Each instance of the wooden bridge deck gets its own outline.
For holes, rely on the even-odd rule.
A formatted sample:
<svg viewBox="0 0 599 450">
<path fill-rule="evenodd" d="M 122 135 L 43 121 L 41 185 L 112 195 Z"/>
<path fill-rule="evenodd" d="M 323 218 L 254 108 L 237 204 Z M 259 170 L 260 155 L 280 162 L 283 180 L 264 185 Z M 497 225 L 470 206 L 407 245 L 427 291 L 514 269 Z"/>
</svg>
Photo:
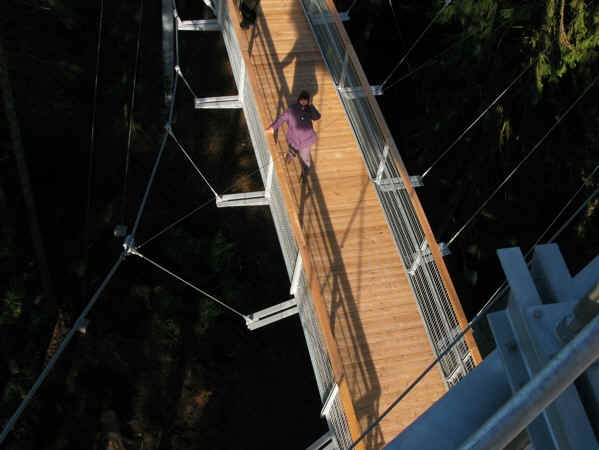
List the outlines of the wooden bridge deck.
<svg viewBox="0 0 599 450">
<path fill-rule="evenodd" d="M 333 348 L 329 352 L 341 386 L 341 393 L 354 437 L 362 431 L 415 379 L 434 357 L 413 296 L 386 221 L 335 88 L 298 0 L 261 0 L 261 11 L 256 26 L 247 31 L 239 28 L 239 14 L 231 0 L 227 2 L 262 121 L 267 127 L 305 89 L 314 94 L 313 102 L 323 116 L 315 125 L 319 138 L 312 150 L 314 168 L 307 184 L 299 184 L 300 168 L 297 159 L 286 165 L 282 157 L 287 150 L 282 128 L 277 139 L 269 138 L 270 147 L 295 236 L 299 244 L 312 294 L 323 325 L 323 334 Z M 382 422 L 366 439 L 366 448 L 381 448 L 446 392 L 439 369 L 434 369 Z"/>
</svg>

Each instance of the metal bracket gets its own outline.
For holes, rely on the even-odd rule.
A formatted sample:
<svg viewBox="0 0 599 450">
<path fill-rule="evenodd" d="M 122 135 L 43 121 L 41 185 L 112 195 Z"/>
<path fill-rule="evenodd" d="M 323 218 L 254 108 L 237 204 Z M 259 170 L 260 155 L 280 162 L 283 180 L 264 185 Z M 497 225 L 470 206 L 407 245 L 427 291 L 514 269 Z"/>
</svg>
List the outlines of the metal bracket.
<svg viewBox="0 0 599 450">
<path fill-rule="evenodd" d="M 177 27 L 178 31 L 219 31 L 222 29 L 218 23 L 217 19 L 197 20 L 186 20 L 182 21 L 178 16 L 177 19 Z"/>
<path fill-rule="evenodd" d="M 195 98 L 195 109 L 238 109 L 242 108 L 242 103 L 239 98 L 239 96 L 222 96 L 216 97 Z"/>
<path fill-rule="evenodd" d="M 86 335 L 87 331 L 87 328 L 89 324 L 89 320 L 86 318 L 84 318 L 81 322 L 77 330 L 80 334 L 85 335 Z"/>
<path fill-rule="evenodd" d="M 124 240 L 123 245 L 123 247 L 125 251 L 126 256 L 133 255 L 139 256 L 139 252 L 136 250 L 134 246 L 135 242 L 134 237 L 131 235 L 127 235 Z"/>
<path fill-rule="evenodd" d="M 274 166 L 273 162 L 272 155 L 270 155 L 269 160 L 269 164 L 265 188 L 265 192 L 264 196 L 267 200 L 271 198 L 271 192 L 274 173 Z"/>
<path fill-rule="evenodd" d="M 381 191 L 386 192 L 406 189 L 400 177 L 394 177 L 392 178 L 383 179 L 377 183 Z M 420 175 L 409 176 L 411 183 L 413 187 L 421 187 L 424 185 L 422 179 Z M 373 181 L 376 183 L 376 180 Z"/>
<path fill-rule="evenodd" d="M 214 2 L 218 0 L 203 0 L 204 4 L 208 7 L 216 14 L 216 9 L 214 5 Z"/>
<path fill-rule="evenodd" d="M 497 251 L 510 288 L 507 310 L 489 315 L 489 322 L 502 358 L 510 386 L 515 393 L 526 383 L 530 383 L 562 348 L 563 344 L 559 339 L 556 332 L 556 324 L 571 312 L 576 302 L 561 302 L 553 304 L 543 304 L 535 282 L 519 249 L 511 248 Z M 577 449 L 598 447 L 577 390 L 573 385 L 566 389 L 533 421 L 528 426 L 528 431 L 535 448 L 567 448 Z M 562 280 L 566 283 L 569 278 L 568 274 Z"/>
<path fill-rule="evenodd" d="M 246 87 L 247 76 L 246 72 L 245 63 L 241 60 L 241 65 L 239 73 L 239 79 L 238 100 L 239 98 L 241 104 L 243 98 L 244 98 Z"/>
<path fill-rule="evenodd" d="M 323 417 L 328 417 L 328 415 L 335 399 L 336 399 L 337 396 L 339 391 L 340 390 L 336 382 L 331 388 L 329 392 L 321 410 L 320 416 Z"/>
<path fill-rule="evenodd" d="M 338 86 L 337 88 L 340 93 L 348 99 L 354 99 L 364 97 L 365 95 L 363 88 L 361 86 L 353 87 L 344 87 Z M 370 87 L 372 95 L 377 96 L 382 95 L 383 92 L 380 85 L 371 85 Z"/>
<path fill-rule="evenodd" d="M 299 284 L 299 280 L 303 264 L 300 252 L 298 251 L 297 257 L 296 259 L 296 263 L 294 267 L 294 270 L 291 281 L 290 294 L 295 296 Z"/>
<path fill-rule="evenodd" d="M 220 208 L 225 207 L 250 206 L 256 206 L 269 205 L 270 199 L 265 196 L 265 191 L 222 195 L 216 199 L 216 206 Z"/>
<path fill-rule="evenodd" d="M 416 271 L 422 264 L 433 261 L 434 258 L 426 240 L 422 242 L 420 249 L 413 254 L 414 259 L 411 266 L 408 270 L 409 275 L 414 275 Z M 438 245 L 442 256 L 446 256 L 451 254 L 451 251 L 446 243 L 440 242 Z"/>
<path fill-rule="evenodd" d="M 376 176 L 372 181 L 379 186 L 379 189 L 384 192 L 388 192 L 403 189 L 405 189 L 402 179 L 398 177 L 387 178 L 383 179 L 386 165 L 390 150 L 389 145 L 385 144 L 383 149 L 383 153 L 378 167 Z M 410 176 L 410 181 L 413 187 L 419 187 L 423 186 L 422 176 L 417 175 L 415 176 Z"/>
<path fill-rule="evenodd" d="M 246 317 L 246 324 L 250 330 L 254 330 L 278 321 L 282 319 L 298 313 L 297 304 L 295 298 L 291 299 L 268 308 L 261 310 Z"/>
<path fill-rule="evenodd" d="M 333 17 L 331 13 L 327 12 L 323 13 L 314 13 L 310 14 L 310 21 L 315 25 L 323 25 L 331 23 L 334 23 Z M 348 12 L 339 12 L 339 18 L 343 21 L 348 21 L 350 18 Z"/>
<path fill-rule="evenodd" d="M 383 153 L 377 172 L 376 178 L 374 182 L 380 185 L 383 173 L 385 168 L 386 160 L 388 156 L 389 152 L 389 145 L 385 144 L 383 151 Z"/>
<path fill-rule="evenodd" d="M 334 435 L 329 430 L 317 440 L 305 449 L 308 450 L 332 450 L 338 448 L 335 446 Z"/>
</svg>

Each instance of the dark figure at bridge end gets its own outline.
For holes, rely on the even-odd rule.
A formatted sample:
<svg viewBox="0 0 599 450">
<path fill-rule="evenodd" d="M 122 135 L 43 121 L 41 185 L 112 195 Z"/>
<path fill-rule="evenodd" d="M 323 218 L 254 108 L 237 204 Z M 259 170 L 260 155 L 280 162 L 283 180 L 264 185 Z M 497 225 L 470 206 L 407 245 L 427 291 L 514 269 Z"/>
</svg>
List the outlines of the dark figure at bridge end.
<svg viewBox="0 0 599 450">
<path fill-rule="evenodd" d="M 251 25 L 255 24 L 257 16 L 257 11 L 259 4 L 259 0 L 239 0 L 239 8 L 242 15 L 242 20 L 239 26 L 243 29 L 248 29 Z"/>
</svg>

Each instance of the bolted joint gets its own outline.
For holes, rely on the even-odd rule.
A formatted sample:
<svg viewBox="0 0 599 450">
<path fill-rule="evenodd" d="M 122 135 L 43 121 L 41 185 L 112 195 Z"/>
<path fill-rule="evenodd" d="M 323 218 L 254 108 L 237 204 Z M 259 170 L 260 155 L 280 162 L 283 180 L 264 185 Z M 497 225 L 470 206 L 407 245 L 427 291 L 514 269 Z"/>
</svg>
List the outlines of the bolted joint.
<svg viewBox="0 0 599 450">
<path fill-rule="evenodd" d="M 182 76 L 182 72 L 179 65 L 175 65 L 175 67 L 174 68 L 176 73 L 180 76 Z"/>
<path fill-rule="evenodd" d="M 566 343 L 573 339 L 595 316 L 599 314 L 599 280 L 579 301 L 574 308 L 573 312 L 562 319 L 556 327 L 556 331 L 561 340 Z"/>
<path fill-rule="evenodd" d="M 375 96 L 379 96 L 383 95 L 384 91 L 383 85 L 372 85 L 371 88 L 372 94 Z"/>
<path fill-rule="evenodd" d="M 135 242 L 134 237 L 131 235 L 127 235 L 129 236 L 126 236 L 123 243 L 123 247 L 125 251 L 126 256 L 132 255 L 140 255 L 137 251 L 134 246 Z"/>
</svg>

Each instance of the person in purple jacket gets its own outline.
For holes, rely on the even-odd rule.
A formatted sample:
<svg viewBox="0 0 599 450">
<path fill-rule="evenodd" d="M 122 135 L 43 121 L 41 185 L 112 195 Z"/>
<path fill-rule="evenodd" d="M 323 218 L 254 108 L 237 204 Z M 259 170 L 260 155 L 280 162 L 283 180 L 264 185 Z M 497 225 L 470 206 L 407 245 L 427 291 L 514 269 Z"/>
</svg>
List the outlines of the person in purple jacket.
<svg viewBox="0 0 599 450">
<path fill-rule="evenodd" d="M 321 115 L 315 107 L 310 104 L 310 97 L 309 93 L 305 91 L 301 91 L 297 99 L 297 103 L 292 105 L 282 114 L 277 119 L 274 123 L 264 131 L 270 135 L 284 123 L 288 123 L 288 130 L 286 136 L 289 148 L 289 150 L 285 157 L 287 161 L 291 159 L 299 154 L 302 165 L 302 173 L 301 180 L 304 181 L 311 167 L 310 147 L 316 142 L 317 136 L 313 128 L 312 121 L 320 119 Z"/>
</svg>

